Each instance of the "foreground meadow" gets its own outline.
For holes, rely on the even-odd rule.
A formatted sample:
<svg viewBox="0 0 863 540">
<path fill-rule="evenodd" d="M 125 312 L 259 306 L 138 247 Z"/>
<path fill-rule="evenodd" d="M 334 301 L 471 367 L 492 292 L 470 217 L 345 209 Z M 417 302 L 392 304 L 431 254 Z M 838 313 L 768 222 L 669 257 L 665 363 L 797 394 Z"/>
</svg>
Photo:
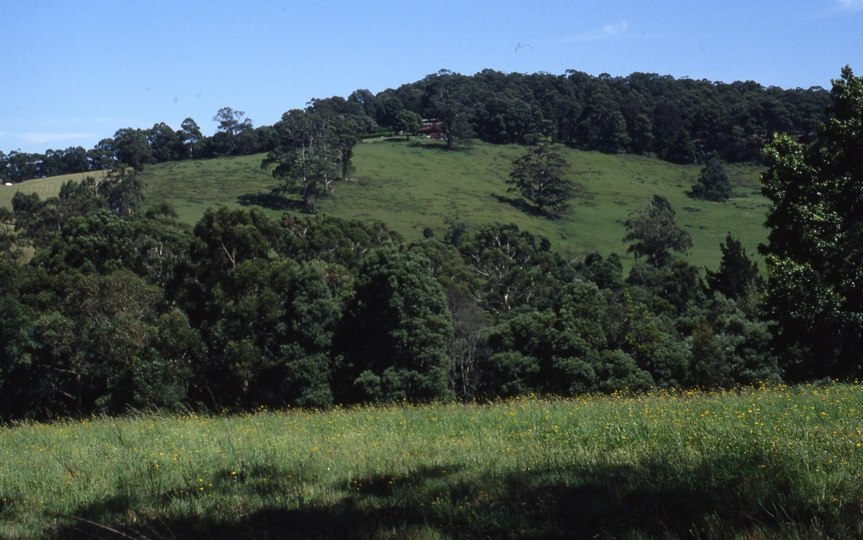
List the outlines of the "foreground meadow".
<svg viewBox="0 0 863 540">
<path fill-rule="evenodd" d="M 326 411 L 264 411 L 238 416 L 131 414 L 126 417 L 11 425 L 0 430 L 0 537 L 7 538 L 649 538 L 860 538 L 863 528 L 863 387 L 852 385 L 757 388 L 716 394 L 682 393 L 566 399 L 517 399 L 492 405 L 449 405 L 372 407 Z"/>
</svg>

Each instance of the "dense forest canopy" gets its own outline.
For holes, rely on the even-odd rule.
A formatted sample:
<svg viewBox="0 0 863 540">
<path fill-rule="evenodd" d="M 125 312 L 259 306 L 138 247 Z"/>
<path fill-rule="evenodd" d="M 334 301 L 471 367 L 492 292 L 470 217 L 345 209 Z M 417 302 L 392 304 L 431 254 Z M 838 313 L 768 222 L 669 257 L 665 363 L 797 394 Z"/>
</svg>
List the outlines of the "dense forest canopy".
<svg viewBox="0 0 863 540">
<path fill-rule="evenodd" d="M 0 354 L 0 409 L 5 416 L 118 412 L 129 406 L 177 407 L 188 402 L 215 408 L 292 405 L 314 406 L 375 401 L 490 398 L 529 393 L 640 390 L 652 387 L 718 386 L 779 378 L 781 373 L 769 348 L 769 331 L 750 304 L 758 291 L 752 285 L 736 300 L 704 286 L 695 267 L 672 257 L 640 263 L 626 279 L 619 258 L 593 254 L 570 261 L 551 251 L 550 243 L 512 225 L 490 224 L 474 229 L 453 221 L 445 238 L 408 242 L 381 223 L 365 223 L 324 216 L 268 218 L 260 209 L 210 209 L 193 229 L 179 222 L 168 205 L 130 213 L 112 200 L 135 201 L 135 176 L 109 179 L 97 187 L 94 181 L 66 185 L 59 198 L 42 201 L 35 196 L 16 197 L 14 212 L 3 216 L 19 228 L 0 262 L 0 302 L 4 316 Z M 15 260 L 14 243 L 31 245 L 37 252 L 26 266 Z M 658 226 L 674 228 L 673 219 Z"/>
<path fill-rule="evenodd" d="M 821 123 L 825 121 L 824 108 L 829 102 L 829 93 L 821 87 L 789 89 L 762 86 L 753 81 L 728 83 L 683 79 L 638 72 L 625 77 L 593 76 L 569 69 L 564 75 L 503 73 L 488 69 L 469 77 L 443 70 L 422 80 L 374 94 L 360 89 L 347 96 L 311 100 L 308 110 L 330 118 L 347 118 L 355 136 L 422 130 L 421 119 L 433 121 L 435 131 L 451 146 L 474 137 L 493 143 L 531 143 L 539 137 L 585 149 L 604 152 L 652 155 L 674 163 L 694 163 L 713 153 L 726 162 L 762 162 L 762 147 L 774 132 L 786 132 L 798 142 L 812 142 Z M 12 150 L 8 154 L 0 151 L 0 178 L 8 182 L 72 173 L 113 169 L 119 162 L 139 170 L 149 163 L 270 152 L 278 146 L 279 136 L 274 126 L 255 127 L 244 112 L 225 107 L 216 112 L 217 133 L 205 137 L 196 121 L 188 117 L 177 130 L 161 122 L 150 128 L 121 128 L 88 150 L 78 147 L 32 154 Z"/>
<path fill-rule="evenodd" d="M 861 241 L 863 81 L 846 68 L 834 83 L 820 126 L 787 114 L 788 124 L 749 123 L 754 139 L 779 126 L 802 131 L 771 137 L 766 146 L 765 195 L 773 201 L 768 218 L 767 281 L 730 233 L 722 245 L 723 261 L 702 280 L 700 269 L 681 258 L 693 245 L 667 198 L 657 195 L 620 225 L 620 234 L 637 260 L 626 276 L 619 256 L 588 253 L 565 259 L 549 241 L 511 224 L 492 223 L 471 227 L 453 217 L 441 239 L 430 230 L 423 240 L 407 241 L 383 223 L 287 213 L 276 219 L 259 209 L 210 208 L 193 227 L 180 222 L 170 204 L 145 207 L 135 162 L 112 170 L 103 178 L 66 183 L 55 198 L 15 193 L 11 211 L 0 208 L 0 415 L 7 418 L 120 412 L 127 408 L 199 406 L 215 409 L 289 405 L 315 407 L 375 401 L 489 399 L 532 393 L 568 394 L 696 387 L 705 389 L 770 381 L 861 376 Z M 580 101 L 578 118 L 609 118 L 593 106 L 622 103 L 643 89 L 654 151 L 681 137 L 719 154 L 731 147 L 713 148 L 681 111 L 679 130 L 667 140 L 660 137 L 655 115 L 672 87 L 686 95 L 747 96 L 764 105 L 768 96 L 803 96 L 799 104 L 821 99 L 822 90 L 787 93 L 745 84 L 736 86 L 635 75 L 626 79 L 590 78 L 582 74 L 521 76 L 484 72 L 471 78 L 443 72 L 394 91 L 314 101 L 308 110 L 289 111 L 268 131 L 272 145 L 263 164 L 291 185 L 340 179 L 350 168 L 349 151 L 360 131 L 373 131 L 403 110 L 449 118 L 451 145 L 462 144 L 468 116 L 477 131 L 482 91 L 509 92 L 515 101 L 581 87 Z M 184 159 L 215 143 L 226 154 L 249 152 L 257 132 L 241 112 L 225 108 L 216 117 L 223 124 L 216 142 L 184 135 L 168 153 L 153 152 L 152 133 L 124 129 L 121 139 L 153 160 L 164 154 Z M 589 147 L 592 121 L 550 124 L 538 101 L 523 127 L 510 130 L 506 121 L 488 133 L 520 139 L 537 132 L 559 140 L 563 124 L 571 126 L 569 142 Z M 546 143 L 534 138 L 524 157 L 514 160 L 512 181 L 563 175 Z M 621 107 L 614 125 L 629 126 Z M 196 132 L 190 120 L 184 134 Z"/>
</svg>

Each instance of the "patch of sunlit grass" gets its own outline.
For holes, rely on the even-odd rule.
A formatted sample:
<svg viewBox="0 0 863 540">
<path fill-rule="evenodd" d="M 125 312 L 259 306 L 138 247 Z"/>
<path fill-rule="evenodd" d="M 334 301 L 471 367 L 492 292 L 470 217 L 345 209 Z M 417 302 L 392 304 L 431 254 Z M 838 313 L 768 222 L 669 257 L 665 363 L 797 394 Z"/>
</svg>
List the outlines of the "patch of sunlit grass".
<svg viewBox="0 0 863 540">
<path fill-rule="evenodd" d="M 283 410 L 240 415 L 149 414 L 9 426 L 0 431 L 0 535 L 10 539 L 99 532 L 83 519 L 131 532 L 172 530 L 223 538 L 248 530 L 291 530 L 298 522 L 306 523 L 303 536 L 357 536 L 446 537 L 496 536 L 513 530 L 524 536 L 584 531 L 584 537 L 655 538 L 678 536 L 726 537 L 745 533 L 751 537 L 802 536 L 855 537 L 863 531 L 863 390 L 855 385 L 750 388 L 736 393 L 657 392 L 650 395 L 564 398 L 529 397 L 493 404 L 398 405 L 317 411 Z"/>
</svg>

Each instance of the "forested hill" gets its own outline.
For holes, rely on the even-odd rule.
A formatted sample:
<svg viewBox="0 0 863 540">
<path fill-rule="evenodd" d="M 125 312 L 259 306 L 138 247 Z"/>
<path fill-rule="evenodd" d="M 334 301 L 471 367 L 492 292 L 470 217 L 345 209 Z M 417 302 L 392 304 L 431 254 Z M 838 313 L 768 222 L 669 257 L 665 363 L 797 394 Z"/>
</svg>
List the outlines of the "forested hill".
<svg viewBox="0 0 863 540">
<path fill-rule="evenodd" d="M 765 138 L 775 132 L 786 132 L 807 140 L 814 138 L 830 94 L 822 88 L 784 90 L 776 87 L 766 88 L 753 81 L 726 83 L 633 72 L 629 77 L 593 76 L 569 69 L 565 75 L 504 73 L 488 69 L 470 77 L 443 71 L 394 90 L 388 89 L 374 96 L 367 92 L 355 92 L 346 100 L 339 97 L 312 101 L 314 109 L 368 114 L 382 126 L 398 126 L 399 112 L 407 110 L 421 116 L 445 121 L 453 115 L 463 115 L 464 129 L 471 130 L 483 141 L 501 143 L 523 143 L 536 133 L 585 149 L 613 153 L 655 154 L 666 161 L 692 163 L 699 153 L 717 152 L 727 162 L 760 160 L 760 149 Z"/>
<path fill-rule="evenodd" d="M 131 407 L 237 409 L 408 401 L 496 399 L 522 395 L 641 391 L 651 388 L 715 388 L 775 381 L 859 380 L 863 373 L 863 277 L 863 203 L 863 80 L 846 67 L 830 91 L 829 121 L 818 126 L 816 141 L 802 145 L 789 134 L 776 134 L 766 146 L 761 195 L 767 199 L 765 258 L 766 280 L 740 240 L 729 233 L 720 245 L 722 259 L 702 277 L 701 269 L 682 257 L 694 244 L 671 198 L 656 192 L 615 227 L 636 260 L 628 272 L 617 254 L 590 252 L 574 257 L 554 251 L 551 236 L 538 236 L 514 224 L 463 222 L 457 212 L 446 214 L 445 228 L 424 227 L 422 238 L 407 239 L 383 222 L 315 214 L 309 200 L 334 197 L 334 185 L 350 184 L 353 152 L 362 113 L 326 114 L 327 101 L 287 112 L 273 128 L 279 142 L 254 169 L 272 171 L 281 185 L 269 195 L 301 194 L 292 206 L 306 212 L 271 215 L 260 209 L 209 208 L 191 228 L 167 201 L 143 207 L 144 177 L 127 167 L 63 184 L 55 198 L 12 188 L 11 210 L 0 207 L 0 418 L 72 416 L 122 412 Z M 509 164 L 508 191 L 521 199 L 502 201 L 551 221 L 565 219 L 565 206 L 586 193 L 570 183 L 561 147 L 538 139 Z M 443 148 L 459 143 L 459 114 L 444 116 L 461 76 L 438 74 L 453 90 L 429 91 L 446 141 L 406 146 L 409 152 L 471 157 L 475 150 L 450 152 Z M 712 206 L 734 195 L 720 159 L 710 155 L 687 196 Z M 242 117 L 223 109 L 220 140 L 238 150 L 254 133 Z M 407 125 L 414 113 L 402 108 L 398 118 Z"/>
<path fill-rule="evenodd" d="M 348 96 L 311 99 L 309 111 L 352 118 L 351 129 L 360 135 L 400 132 L 409 133 L 424 129 L 422 119 L 434 120 L 432 128 L 446 134 L 448 144 L 474 136 L 491 143 L 527 143 L 543 137 L 582 149 L 648 155 L 676 163 L 692 163 L 715 151 L 725 162 L 762 161 L 761 148 L 774 132 L 786 132 L 802 143 L 814 140 L 818 125 L 826 119 L 824 110 L 831 96 L 824 88 L 796 89 L 766 88 L 753 81 L 724 83 L 635 72 L 627 77 L 593 76 L 572 69 L 561 75 L 505 73 L 487 69 L 470 77 L 443 70 L 421 80 L 376 93 L 359 89 Z M 113 169 L 119 162 L 140 169 L 149 163 L 270 152 L 278 145 L 279 135 L 273 126 L 256 126 L 243 112 L 226 106 L 216 113 L 217 132 L 211 137 L 204 136 L 197 121 L 188 117 L 177 130 L 161 121 L 150 128 L 126 127 L 103 139 L 91 149 L 76 147 L 33 154 L 15 151 L 0 154 L 0 179 L 10 182 L 62 174 Z"/>
</svg>

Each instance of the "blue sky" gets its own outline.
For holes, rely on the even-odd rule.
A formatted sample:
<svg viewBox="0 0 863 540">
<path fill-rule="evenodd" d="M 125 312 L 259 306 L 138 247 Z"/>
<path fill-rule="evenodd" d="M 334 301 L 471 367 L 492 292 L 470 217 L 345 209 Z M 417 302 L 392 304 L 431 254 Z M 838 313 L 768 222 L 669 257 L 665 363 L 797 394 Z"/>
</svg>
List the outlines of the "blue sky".
<svg viewBox="0 0 863 540">
<path fill-rule="evenodd" d="M 308 2 L 269 1 L 99 0 L 3 0 L 0 9 L 0 150 L 34 152 L 78 146 L 89 148 L 121 127 L 147 128 L 162 120 L 176 129 L 187 116 L 196 120 L 206 135 L 216 130 L 212 117 L 224 105 L 246 112 L 256 125 L 273 124 L 288 109 L 301 108 L 313 97 L 346 96 L 360 87 L 376 92 L 417 80 L 443 69 L 469 75 L 487 68 L 507 72 L 563 74 L 567 69 L 624 76 L 636 71 L 716 81 L 752 80 L 785 88 L 820 86 L 827 88 L 845 64 L 863 75 L 863 0 L 637 1 L 434 1 L 392 0 Z"/>
</svg>

